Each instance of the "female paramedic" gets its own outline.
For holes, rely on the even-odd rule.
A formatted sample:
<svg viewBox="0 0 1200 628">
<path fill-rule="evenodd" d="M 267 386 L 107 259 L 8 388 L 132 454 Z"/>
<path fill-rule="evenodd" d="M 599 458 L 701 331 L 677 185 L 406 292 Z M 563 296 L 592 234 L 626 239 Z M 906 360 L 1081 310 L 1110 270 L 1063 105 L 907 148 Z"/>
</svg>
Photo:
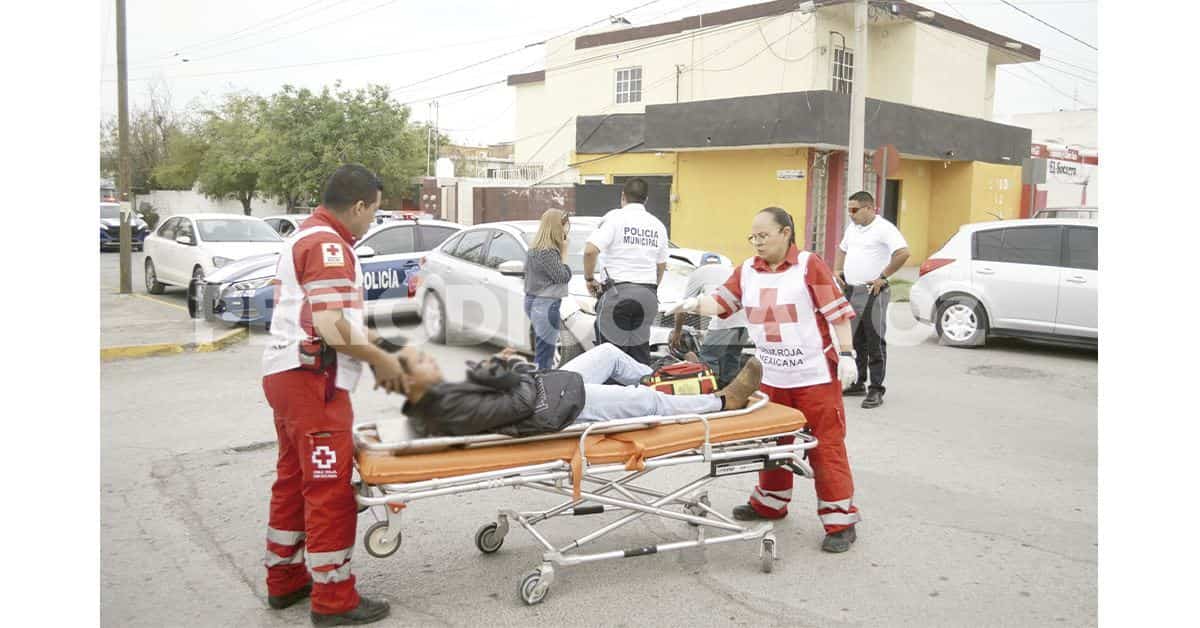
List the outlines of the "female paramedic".
<svg viewBox="0 0 1200 628">
<path fill-rule="evenodd" d="M 784 209 L 770 206 L 757 213 L 748 239 L 759 255 L 737 266 L 727 282 L 710 295 L 688 298 L 675 309 L 725 317 L 745 309 L 748 327 L 763 369 L 761 390 L 774 402 L 802 410 L 819 444 L 810 454 L 818 500 L 818 514 L 826 533 L 821 549 L 828 552 L 845 552 L 856 539 L 855 525 L 861 518 L 853 502 L 853 482 L 844 443 L 846 423 L 841 388 L 857 381 L 850 320 L 855 315 L 825 263 L 816 255 L 796 247 L 794 221 Z M 759 481 L 747 504 L 735 507 L 732 515 L 740 520 L 785 518 L 792 492 L 793 474 L 786 467 L 760 472 Z M 841 353 L 835 353 L 830 331 L 836 332 Z"/>
</svg>

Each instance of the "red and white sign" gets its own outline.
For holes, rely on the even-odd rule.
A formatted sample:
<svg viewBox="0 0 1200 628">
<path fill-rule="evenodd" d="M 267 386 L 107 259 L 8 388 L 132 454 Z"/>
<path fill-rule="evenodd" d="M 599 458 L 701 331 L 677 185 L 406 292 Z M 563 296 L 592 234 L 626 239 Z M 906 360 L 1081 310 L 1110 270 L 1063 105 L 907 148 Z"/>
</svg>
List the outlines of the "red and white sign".
<svg viewBox="0 0 1200 628">
<path fill-rule="evenodd" d="M 1091 177 L 1093 166 L 1077 162 L 1054 159 L 1047 159 L 1046 182 L 1079 185 L 1086 185 Z"/>
</svg>

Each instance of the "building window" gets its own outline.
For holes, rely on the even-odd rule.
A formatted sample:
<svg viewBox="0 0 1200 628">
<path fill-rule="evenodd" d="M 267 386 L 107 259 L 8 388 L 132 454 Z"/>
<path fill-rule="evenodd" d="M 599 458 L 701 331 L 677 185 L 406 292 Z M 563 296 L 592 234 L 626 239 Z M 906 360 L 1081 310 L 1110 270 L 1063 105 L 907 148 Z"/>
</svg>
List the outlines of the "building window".
<svg viewBox="0 0 1200 628">
<path fill-rule="evenodd" d="M 850 94 L 851 92 L 853 77 L 853 51 L 845 48 L 835 48 L 833 51 L 832 64 L 832 90 L 836 93 L 841 93 Z"/>
<path fill-rule="evenodd" d="M 635 67 L 619 69 L 616 72 L 616 98 L 615 100 L 616 104 L 641 102 L 642 74 L 642 67 Z"/>
</svg>

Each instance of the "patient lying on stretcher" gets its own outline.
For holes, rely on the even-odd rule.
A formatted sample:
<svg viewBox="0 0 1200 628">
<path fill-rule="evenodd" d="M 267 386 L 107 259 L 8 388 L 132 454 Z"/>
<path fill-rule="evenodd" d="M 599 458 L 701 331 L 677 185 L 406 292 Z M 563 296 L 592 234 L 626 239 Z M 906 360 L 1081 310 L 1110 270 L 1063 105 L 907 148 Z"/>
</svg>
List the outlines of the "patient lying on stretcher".
<svg viewBox="0 0 1200 628">
<path fill-rule="evenodd" d="M 707 413 L 744 408 L 761 381 L 761 363 L 752 358 L 729 386 L 710 395 L 668 395 L 636 384 L 652 370 L 610 344 L 603 344 L 578 356 L 557 370 L 538 371 L 509 349 L 480 364 L 468 363 L 467 382 L 447 383 L 433 357 L 411 346 L 398 353 L 405 375 L 406 402 L 403 411 L 416 433 L 426 436 L 497 433 L 515 436 L 527 436 L 558 431 L 574 422 L 591 422 L 640 417 Z M 606 385 L 611 380 L 620 385 Z"/>
</svg>

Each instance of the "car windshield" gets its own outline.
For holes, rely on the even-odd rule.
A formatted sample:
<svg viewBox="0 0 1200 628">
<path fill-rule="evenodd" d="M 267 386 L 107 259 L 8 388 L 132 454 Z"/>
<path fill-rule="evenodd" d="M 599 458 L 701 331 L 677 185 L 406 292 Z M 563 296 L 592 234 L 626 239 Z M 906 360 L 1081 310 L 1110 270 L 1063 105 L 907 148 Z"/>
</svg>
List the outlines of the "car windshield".
<svg viewBox="0 0 1200 628">
<path fill-rule="evenodd" d="M 100 204 L 100 219 L 119 219 L 120 206 L 115 204 Z"/>
<path fill-rule="evenodd" d="M 271 227 L 264 222 L 255 220 L 233 220 L 209 219 L 198 221 L 201 240 L 208 242 L 277 242 L 283 240 Z"/>
<path fill-rule="evenodd" d="M 573 273 L 583 273 L 583 252 L 586 241 L 594 229 L 572 226 L 570 233 L 568 235 L 568 248 L 567 263 Z M 527 245 L 532 246 L 536 236 L 536 232 L 525 232 L 523 235 Z"/>
</svg>

